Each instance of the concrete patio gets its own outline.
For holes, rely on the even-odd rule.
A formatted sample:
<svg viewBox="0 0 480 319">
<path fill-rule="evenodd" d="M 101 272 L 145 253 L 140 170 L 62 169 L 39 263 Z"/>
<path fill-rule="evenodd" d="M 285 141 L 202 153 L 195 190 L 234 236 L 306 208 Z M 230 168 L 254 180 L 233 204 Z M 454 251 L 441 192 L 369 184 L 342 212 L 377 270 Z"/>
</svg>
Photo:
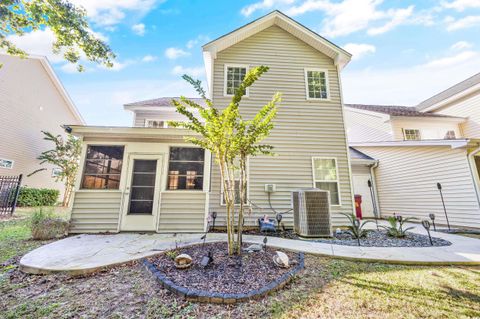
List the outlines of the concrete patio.
<svg viewBox="0 0 480 319">
<path fill-rule="evenodd" d="M 22 271 L 34 274 L 45 274 L 55 272 L 65 272 L 75 275 L 94 272 L 108 266 L 121 264 L 153 255 L 178 247 L 201 243 L 200 238 L 203 234 L 156 234 L 120 233 L 109 235 L 89 235 L 85 234 L 69 237 L 40 247 L 25 255 L 20 261 L 20 267 Z M 375 261 L 387 263 L 427 265 L 471 265 L 480 264 L 480 240 L 472 238 L 438 232 L 432 232 L 432 236 L 442 238 L 451 242 L 451 246 L 433 247 L 368 247 L 348 246 L 325 243 L 269 237 L 268 246 L 272 248 L 280 248 L 313 254 L 360 261 Z M 225 234 L 211 233 L 207 235 L 207 242 L 222 241 L 227 239 Z M 263 243 L 263 236 L 244 235 L 244 241 L 248 243 Z M 420 225 L 416 225 L 412 232 L 427 234 Z"/>
</svg>

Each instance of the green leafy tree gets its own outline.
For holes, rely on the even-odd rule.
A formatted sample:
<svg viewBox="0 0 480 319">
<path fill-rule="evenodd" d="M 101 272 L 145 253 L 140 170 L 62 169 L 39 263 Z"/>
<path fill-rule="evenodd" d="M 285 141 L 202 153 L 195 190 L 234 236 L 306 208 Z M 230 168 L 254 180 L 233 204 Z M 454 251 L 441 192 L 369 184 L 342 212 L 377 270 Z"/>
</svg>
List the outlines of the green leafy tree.
<svg viewBox="0 0 480 319">
<path fill-rule="evenodd" d="M 199 80 L 195 80 L 187 75 L 182 76 L 186 81 L 193 85 L 196 90 L 205 101 L 205 107 L 183 97 L 173 101 L 178 113 L 182 114 L 189 120 L 185 122 L 169 122 L 174 127 L 180 127 L 191 130 L 199 135 L 198 137 L 185 137 L 186 140 L 211 152 L 214 156 L 220 170 L 220 177 L 222 181 L 224 190 L 223 195 L 226 204 L 227 218 L 226 222 L 227 230 L 228 254 L 241 254 L 242 228 L 246 198 L 246 193 L 248 182 L 246 163 L 249 157 L 256 156 L 262 154 L 269 155 L 273 154 L 273 146 L 259 143 L 271 134 L 269 133 L 273 128 L 273 121 L 277 112 L 276 104 L 280 101 L 280 93 L 275 94 L 270 102 L 261 108 L 252 120 L 245 120 L 240 113 L 239 106 L 247 88 L 251 86 L 269 69 L 265 66 L 259 66 L 249 70 L 240 86 L 235 93 L 230 103 L 224 108 L 216 108 L 208 97 Z M 235 211 L 236 196 L 235 185 L 235 172 L 240 174 L 239 204 L 238 215 Z M 237 236 L 235 236 L 235 217 L 237 217 Z M 194 114 L 193 110 L 197 110 L 199 115 Z"/>
<path fill-rule="evenodd" d="M 115 56 L 107 44 L 97 38 L 91 30 L 86 19 L 86 12 L 82 7 L 77 7 L 65 0 L 2 0 L 0 3 L 0 49 L 5 50 L 9 54 L 23 57 L 28 56 L 26 52 L 15 46 L 12 42 L 7 39 L 7 36 L 14 34 L 21 36 L 28 32 L 48 28 L 54 33 L 55 39 L 52 49 L 53 53 L 63 53 L 64 58 L 68 61 L 77 65 L 79 71 L 83 71 L 83 66 L 78 64 L 82 53 L 88 60 L 111 67 Z"/>
<path fill-rule="evenodd" d="M 61 135 L 56 135 L 56 136 L 49 132 L 42 131 L 45 140 L 53 142 L 55 146 L 53 149 L 42 152 L 38 159 L 41 160 L 40 164 L 48 163 L 56 166 L 61 170 L 60 174 L 56 177 L 56 181 L 62 181 L 65 185 L 64 195 L 62 205 L 66 207 L 69 205 L 70 200 L 74 187 L 75 180 L 79 165 L 79 161 L 81 150 L 81 141 L 70 134 L 65 140 Z"/>
</svg>

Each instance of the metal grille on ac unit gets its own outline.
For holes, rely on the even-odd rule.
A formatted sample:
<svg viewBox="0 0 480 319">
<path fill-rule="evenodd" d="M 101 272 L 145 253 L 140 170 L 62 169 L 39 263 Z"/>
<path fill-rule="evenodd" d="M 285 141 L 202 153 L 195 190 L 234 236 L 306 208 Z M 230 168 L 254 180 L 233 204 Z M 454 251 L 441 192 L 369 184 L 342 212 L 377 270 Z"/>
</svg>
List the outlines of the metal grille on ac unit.
<svg viewBox="0 0 480 319">
<path fill-rule="evenodd" d="M 326 237 L 332 235 L 330 215 L 330 196 L 328 191 L 313 188 L 311 189 L 304 189 L 292 192 L 292 201 L 294 213 L 294 230 L 300 237 Z"/>
</svg>

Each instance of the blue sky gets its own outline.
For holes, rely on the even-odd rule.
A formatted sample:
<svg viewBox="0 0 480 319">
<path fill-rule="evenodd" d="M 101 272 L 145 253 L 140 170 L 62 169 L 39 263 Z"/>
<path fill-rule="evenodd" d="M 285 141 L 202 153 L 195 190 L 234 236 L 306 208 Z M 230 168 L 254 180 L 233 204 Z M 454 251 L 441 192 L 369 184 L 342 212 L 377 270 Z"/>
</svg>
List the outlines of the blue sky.
<svg viewBox="0 0 480 319">
<path fill-rule="evenodd" d="M 57 73 L 89 125 L 131 125 L 131 114 L 123 110 L 123 103 L 162 96 L 195 95 L 190 87 L 179 78 L 185 72 L 204 80 L 201 45 L 275 9 L 280 10 L 353 54 L 354 58 L 342 73 L 343 91 L 346 102 L 409 105 L 414 105 L 436 93 L 480 71 L 480 0 L 426 0 L 420 1 L 398 0 L 258 0 L 249 1 L 96 0 L 71 0 L 86 9 L 92 29 L 107 41 L 118 57 L 114 68 L 109 70 L 85 62 L 87 72 L 80 73 L 50 52 L 51 32 L 44 30 L 11 39 L 29 52 L 48 56 Z"/>
</svg>

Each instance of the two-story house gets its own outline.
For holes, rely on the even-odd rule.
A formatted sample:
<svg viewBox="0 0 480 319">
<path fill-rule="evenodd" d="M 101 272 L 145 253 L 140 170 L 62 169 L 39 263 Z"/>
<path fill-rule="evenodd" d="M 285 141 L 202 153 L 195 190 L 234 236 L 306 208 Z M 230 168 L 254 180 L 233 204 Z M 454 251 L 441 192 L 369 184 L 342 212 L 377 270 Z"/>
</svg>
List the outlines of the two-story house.
<svg viewBox="0 0 480 319">
<path fill-rule="evenodd" d="M 436 213 L 437 223 L 446 224 L 445 209 L 451 224 L 466 227 L 480 227 L 479 173 L 480 169 L 480 73 L 428 99 L 415 107 L 370 105 L 346 104 L 346 121 L 349 140 L 349 145 L 366 158 L 360 162 L 352 157 L 352 176 L 354 192 L 363 196 L 362 206 L 368 217 L 376 209 L 383 217 L 395 213 L 425 219 L 431 213 Z M 445 205 L 444 209 L 437 183 L 441 184 Z M 374 186 L 373 193 L 368 186 L 368 180 Z"/>
<path fill-rule="evenodd" d="M 255 225 L 257 218 L 265 214 L 274 215 L 274 211 L 285 212 L 291 210 L 291 191 L 301 188 L 316 187 L 330 191 L 332 223 L 337 226 L 345 221 L 340 212 L 353 212 L 353 198 L 350 169 L 350 160 L 344 121 L 341 90 L 340 72 L 350 59 L 349 53 L 278 11 L 274 11 L 203 46 L 203 51 L 209 95 L 217 107 L 226 106 L 249 68 L 261 65 L 270 67 L 269 71 L 249 89 L 240 106 L 242 114 L 247 117 L 256 113 L 277 91 L 283 94 L 274 129 L 266 142 L 274 146 L 276 156 L 260 156 L 249 159 L 249 173 L 248 198 L 253 212 L 246 217 L 245 225 Z M 134 127 L 115 127 L 69 126 L 73 133 L 83 139 L 82 169 L 78 177 L 72 212 L 72 232 L 137 231 L 180 232 L 199 232 L 205 230 L 208 214 L 218 212 L 217 226 L 225 222 L 225 213 L 219 171 L 209 152 L 185 142 L 184 136 L 192 133 L 181 129 L 169 128 L 166 121 L 181 119 L 171 104 L 171 97 L 125 104 L 125 109 L 133 112 Z M 271 195 L 265 191 L 265 184 L 274 184 L 275 191 Z M 292 224 L 292 213 L 285 213 L 284 219 L 288 226 Z"/>
<path fill-rule="evenodd" d="M 4 64 L 0 69 L 0 176 L 11 176 L 23 174 L 23 186 L 58 189 L 62 194 L 64 190 L 63 182 L 56 182 L 55 177 L 58 173 L 58 168 L 48 164 L 41 165 L 38 156 L 44 151 L 50 150 L 54 147 L 53 143 L 45 140 L 41 131 L 64 135 L 63 124 L 68 123 L 80 125 L 85 123 L 83 119 L 46 58 L 42 56 L 31 55 L 24 59 L 0 53 L 0 64 Z"/>
</svg>

